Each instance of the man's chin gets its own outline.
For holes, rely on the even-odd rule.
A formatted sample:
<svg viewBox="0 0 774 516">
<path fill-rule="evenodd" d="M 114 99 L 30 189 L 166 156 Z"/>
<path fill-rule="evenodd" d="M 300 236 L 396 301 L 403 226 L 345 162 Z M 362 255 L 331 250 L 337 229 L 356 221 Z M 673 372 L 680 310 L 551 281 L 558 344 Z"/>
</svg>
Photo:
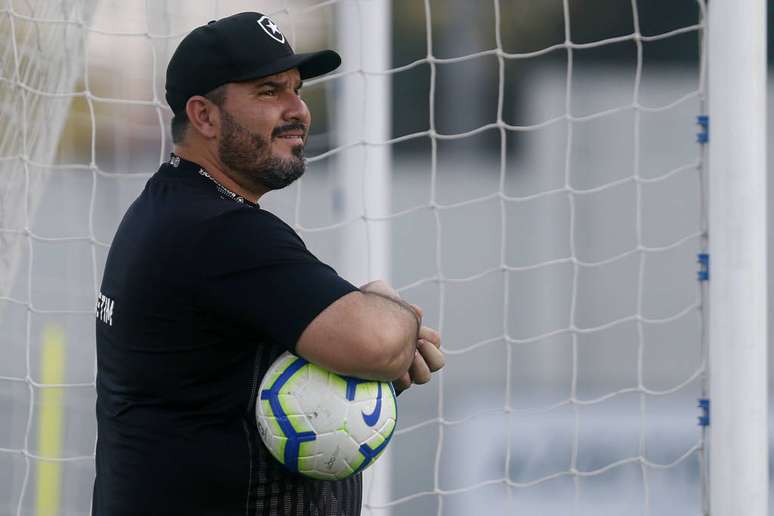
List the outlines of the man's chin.
<svg viewBox="0 0 774 516">
<path fill-rule="evenodd" d="M 294 157 L 285 160 L 275 156 L 272 164 L 256 175 L 259 182 L 266 188 L 270 190 L 277 190 L 287 187 L 301 177 L 305 171 L 305 164 L 302 158 Z"/>
</svg>

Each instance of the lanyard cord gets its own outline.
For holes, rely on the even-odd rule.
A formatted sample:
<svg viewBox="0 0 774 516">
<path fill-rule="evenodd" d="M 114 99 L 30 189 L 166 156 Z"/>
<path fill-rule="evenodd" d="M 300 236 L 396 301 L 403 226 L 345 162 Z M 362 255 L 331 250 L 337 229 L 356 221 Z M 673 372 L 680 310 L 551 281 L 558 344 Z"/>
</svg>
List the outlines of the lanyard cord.
<svg viewBox="0 0 774 516">
<path fill-rule="evenodd" d="M 237 194 L 223 185 L 210 175 L 204 168 L 200 167 L 198 171 L 199 174 L 213 182 L 220 193 L 233 200 L 239 203 L 253 205 L 258 206 L 248 201 L 244 197 Z M 176 168 L 179 166 L 181 158 L 175 154 L 171 152 L 169 163 Z"/>
</svg>

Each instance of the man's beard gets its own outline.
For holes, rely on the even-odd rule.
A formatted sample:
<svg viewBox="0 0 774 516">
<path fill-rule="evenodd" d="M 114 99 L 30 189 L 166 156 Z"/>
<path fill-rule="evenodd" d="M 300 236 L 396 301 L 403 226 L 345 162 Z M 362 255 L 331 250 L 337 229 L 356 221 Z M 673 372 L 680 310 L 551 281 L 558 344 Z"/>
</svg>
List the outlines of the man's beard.
<svg viewBox="0 0 774 516">
<path fill-rule="evenodd" d="M 286 187 L 302 176 L 305 170 L 305 164 L 303 158 L 303 145 L 299 145 L 292 148 L 293 158 L 283 159 L 272 156 L 269 142 L 240 125 L 229 113 L 221 108 L 222 132 L 218 147 L 219 160 L 225 165 L 237 176 L 235 180 L 251 191 L 255 191 L 267 189 L 274 190 Z M 288 130 L 305 130 L 303 124 L 291 124 L 278 128 L 272 133 L 272 138 Z"/>
</svg>

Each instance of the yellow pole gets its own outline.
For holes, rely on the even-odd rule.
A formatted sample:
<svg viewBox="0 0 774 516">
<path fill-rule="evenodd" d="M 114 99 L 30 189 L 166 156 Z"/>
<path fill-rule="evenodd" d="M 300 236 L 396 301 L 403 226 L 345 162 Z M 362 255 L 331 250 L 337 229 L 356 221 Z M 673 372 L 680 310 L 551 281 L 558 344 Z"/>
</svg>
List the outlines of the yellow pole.
<svg viewBox="0 0 774 516">
<path fill-rule="evenodd" d="M 60 387 L 44 387 L 40 389 L 39 413 L 37 431 L 39 455 L 46 458 L 55 458 L 60 456 L 62 441 L 63 403 L 64 389 Z M 41 364 L 41 384 L 60 384 L 64 383 L 65 357 L 65 335 L 62 328 L 54 324 L 44 327 L 40 363 Z M 37 516 L 57 516 L 60 502 L 61 472 L 61 463 L 39 459 L 37 466 Z"/>
</svg>

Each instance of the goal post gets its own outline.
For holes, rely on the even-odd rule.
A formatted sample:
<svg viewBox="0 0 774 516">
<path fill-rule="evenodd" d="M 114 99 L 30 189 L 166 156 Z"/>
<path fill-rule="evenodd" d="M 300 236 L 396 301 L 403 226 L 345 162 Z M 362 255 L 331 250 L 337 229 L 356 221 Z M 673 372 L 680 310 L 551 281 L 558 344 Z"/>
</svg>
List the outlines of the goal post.
<svg viewBox="0 0 774 516">
<path fill-rule="evenodd" d="M 391 167 L 391 147 L 383 142 L 390 140 L 391 124 L 390 78 L 387 73 L 391 66 L 391 0 L 362 6 L 359 2 L 341 2 L 336 7 L 336 26 L 343 29 L 336 31 L 337 43 L 342 53 L 341 84 L 338 90 L 334 125 L 337 147 L 349 148 L 337 156 L 334 173 L 337 202 L 345 220 L 355 220 L 341 236 L 338 272 L 357 286 L 379 279 L 390 282 L 390 237 L 387 224 L 383 221 L 390 215 Z M 366 505 L 386 505 L 390 500 L 390 478 L 393 473 L 391 455 L 386 452 L 375 465 L 363 473 L 363 498 Z"/>
<path fill-rule="evenodd" d="M 741 2 L 714 0 L 709 3 L 709 102 L 710 125 L 709 156 L 710 178 L 709 212 L 711 263 L 710 298 L 710 399 L 711 405 L 710 444 L 710 509 L 713 516 L 749 515 L 764 516 L 768 514 L 769 492 L 767 337 L 768 304 L 767 239 L 767 181 L 766 152 L 767 76 L 766 43 L 767 3 L 763 0 Z"/>
</svg>

